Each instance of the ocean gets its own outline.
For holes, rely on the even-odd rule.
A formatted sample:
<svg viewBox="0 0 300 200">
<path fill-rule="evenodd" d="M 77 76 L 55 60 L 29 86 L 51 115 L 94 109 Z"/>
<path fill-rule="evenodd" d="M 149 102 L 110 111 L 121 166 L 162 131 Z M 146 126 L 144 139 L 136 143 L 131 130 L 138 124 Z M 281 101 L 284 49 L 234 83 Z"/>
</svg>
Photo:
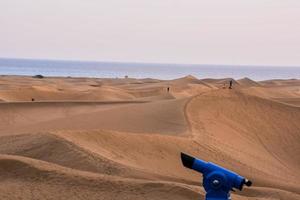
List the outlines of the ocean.
<svg viewBox="0 0 300 200">
<path fill-rule="evenodd" d="M 0 58 L 0 75 L 26 75 L 31 76 L 40 74 L 44 76 L 60 76 L 65 77 L 69 76 L 74 77 L 90 77 L 113 78 L 127 76 L 131 78 L 145 78 L 170 79 L 179 78 L 188 75 L 192 75 L 200 79 L 205 78 L 228 78 L 228 77 L 237 79 L 247 77 L 256 81 L 274 79 L 300 79 L 300 67 L 295 67 L 249 66 L 210 65 L 171 64 L 132 63 L 112 62 L 99 62 L 77 61 L 42 60 L 26 59 L 14 59 Z"/>
</svg>

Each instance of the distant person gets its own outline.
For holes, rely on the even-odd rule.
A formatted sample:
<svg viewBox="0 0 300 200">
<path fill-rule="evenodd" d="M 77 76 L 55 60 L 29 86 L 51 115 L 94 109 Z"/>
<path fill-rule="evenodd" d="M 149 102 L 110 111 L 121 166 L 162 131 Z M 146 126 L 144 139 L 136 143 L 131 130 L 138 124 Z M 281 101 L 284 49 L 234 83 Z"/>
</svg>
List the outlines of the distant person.
<svg viewBox="0 0 300 200">
<path fill-rule="evenodd" d="M 233 80 L 230 80 L 229 85 L 229 89 L 232 89 L 233 84 Z"/>
<path fill-rule="evenodd" d="M 33 102 L 36 100 L 33 98 L 30 100 Z"/>
<path fill-rule="evenodd" d="M 171 91 L 170 90 L 170 87 L 167 87 L 167 92 Z"/>
</svg>

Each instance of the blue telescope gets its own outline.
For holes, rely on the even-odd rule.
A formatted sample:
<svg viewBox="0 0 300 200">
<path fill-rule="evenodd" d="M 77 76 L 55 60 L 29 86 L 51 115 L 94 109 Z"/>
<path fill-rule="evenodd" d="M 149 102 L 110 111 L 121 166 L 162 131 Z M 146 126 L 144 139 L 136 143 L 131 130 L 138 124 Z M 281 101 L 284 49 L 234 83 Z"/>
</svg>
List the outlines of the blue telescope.
<svg viewBox="0 0 300 200">
<path fill-rule="evenodd" d="M 203 174 L 203 186 L 206 192 L 205 200 L 231 200 L 230 191 L 234 191 L 234 188 L 242 190 L 244 185 L 249 187 L 253 184 L 251 181 L 229 170 L 210 162 L 206 162 L 202 160 L 195 158 L 181 152 L 181 159 L 184 166 L 199 172 Z"/>
</svg>

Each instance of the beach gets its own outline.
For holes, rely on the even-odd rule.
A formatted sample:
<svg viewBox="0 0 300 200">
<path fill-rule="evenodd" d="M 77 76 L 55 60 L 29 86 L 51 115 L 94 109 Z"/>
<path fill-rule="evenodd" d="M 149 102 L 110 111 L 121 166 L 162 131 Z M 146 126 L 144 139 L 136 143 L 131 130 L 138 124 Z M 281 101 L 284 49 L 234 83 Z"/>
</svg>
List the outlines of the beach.
<svg viewBox="0 0 300 200">
<path fill-rule="evenodd" d="M 124 199 L 162 199 L 182 200 L 203 199 L 205 194 L 202 184 L 202 175 L 183 167 L 180 158 L 180 153 L 184 152 L 204 160 L 218 164 L 252 180 L 253 186 L 240 191 L 232 192 L 232 199 L 239 200 L 285 199 L 300 200 L 300 79 L 279 79 L 256 81 L 249 78 L 233 79 L 233 89 L 228 89 L 230 78 L 210 79 L 212 78 L 199 79 L 191 75 L 171 80 L 162 80 L 151 78 L 125 78 L 41 77 L 2 75 L 0 81 L 0 199 L 14 200 L 19 199 L 90 199 Z"/>
</svg>

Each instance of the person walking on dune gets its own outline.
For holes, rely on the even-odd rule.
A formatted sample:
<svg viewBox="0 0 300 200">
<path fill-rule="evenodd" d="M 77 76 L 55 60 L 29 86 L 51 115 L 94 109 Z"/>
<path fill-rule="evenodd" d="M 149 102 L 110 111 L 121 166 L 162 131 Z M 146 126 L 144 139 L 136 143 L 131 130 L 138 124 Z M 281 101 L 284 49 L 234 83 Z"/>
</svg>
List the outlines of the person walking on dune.
<svg viewBox="0 0 300 200">
<path fill-rule="evenodd" d="M 232 89 L 233 82 L 232 78 L 229 83 L 229 89 Z"/>
</svg>

